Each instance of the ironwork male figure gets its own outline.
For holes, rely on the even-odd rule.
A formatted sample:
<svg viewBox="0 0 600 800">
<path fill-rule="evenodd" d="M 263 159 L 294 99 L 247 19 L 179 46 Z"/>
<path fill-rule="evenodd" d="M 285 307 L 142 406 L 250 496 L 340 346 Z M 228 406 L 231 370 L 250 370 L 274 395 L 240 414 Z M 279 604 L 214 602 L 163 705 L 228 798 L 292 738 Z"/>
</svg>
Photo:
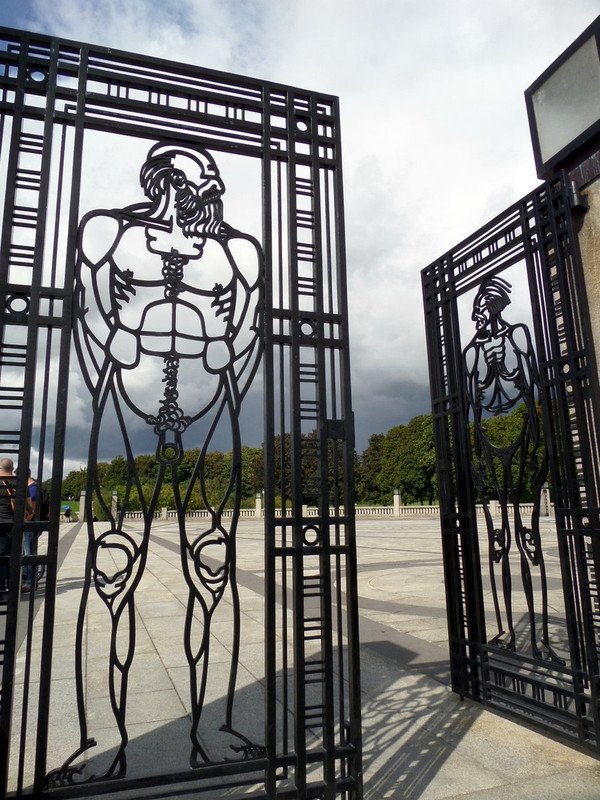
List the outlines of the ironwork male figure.
<svg viewBox="0 0 600 800">
<path fill-rule="evenodd" d="M 511 284 L 496 275 L 482 283 L 474 300 L 472 316 L 477 331 L 463 353 L 467 385 L 468 414 L 473 423 L 472 470 L 475 485 L 483 503 L 488 536 L 488 551 L 491 586 L 498 632 L 489 643 L 511 650 L 515 650 L 515 632 L 513 618 L 510 556 L 513 536 L 519 553 L 521 577 L 527 605 L 533 657 L 562 663 L 549 644 L 547 583 L 539 524 L 541 493 L 547 473 L 547 453 L 541 435 L 536 399 L 539 389 L 539 378 L 535 354 L 530 333 L 525 324 L 511 324 L 501 314 L 510 303 Z M 523 403 L 525 410 L 520 434 L 506 446 L 491 441 L 483 423 L 484 415 L 500 415 L 513 409 Z M 533 512 L 528 526 L 520 507 L 525 486 L 529 479 L 533 495 Z M 541 629 L 538 636 L 535 611 L 534 578 L 538 584 L 541 597 Z M 490 496 L 498 498 L 501 516 L 499 528 L 495 526 L 489 503 Z M 498 580 L 501 580 L 504 620 L 498 594 Z"/>
<path fill-rule="evenodd" d="M 139 176 L 147 201 L 124 208 L 92 211 L 82 218 L 79 229 L 76 292 L 79 307 L 76 340 L 80 363 L 93 399 L 93 424 L 90 441 L 86 515 L 89 541 L 85 582 L 78 625 L 77 687 L 82 746 L 71 760 L 96 743 L 88 737 L 84 706 L 81 640 L 89 593 L 92 585 L 110 614 L 112 630 L 108 677 L 111 707 L 121 742 L 103 777 L 126 774 L 126 713 L 128 678 L 135 647 L 135 592 L 144 571 L 153 516 L 164 479 L 170 472 L 177 512 L 183 573 L 189 589 L 183 643 L 189 666 L 192 716 L 190 764 L 196 767 L 214 758 L 200 742 L 202 706 L 215 669 L 209 659 L 211 624 L 217 611 L 229 614 L 232 640 L 225 714 L 218 731 L 211 731 L 209 741 L 223 740 L 231 758 L 248 758 L 265 751 L 234 730 L 232 718 L 240 635 L 240 613 L 235 574 L 235 534 L 240 501 L 241 448 L 238 421 L 239 408 L 256 371 L 262 350 L 259 334 L 263 257 L 258 240 L 229 226 L 223 219 L 222 197 L 225 188 L 213 157 L 199 146 L 159 143 L 150 148 Z M 144 527 L 139 538 L 124 529 L 122 514 L 115 518 L 101 496 L 95 471 L 101 422 L 111 406 L 121 429 L 128 467 L 127 495 L 136 492 L 142 502 Z M 127 408 L 156 432 L 158 473 L 152 496 L 144 499 L 125 421 Z M 226 494 L 214 508 L 206 494 L 205 456 L 218 426 L 227 425 L 233 448 L 233 468 Z M 184 438 L 200 447 L 200 455 L 185 493 L 179 485 L 177 469 L 184 453 Z M 195 482 L 211 515 L 208 525 L 186 523 L 185 515 Z M 103 506 L 109 524 L 100 526 L 92 522 L 92 498 Z M 209 431 L 203 442 L 194 440 L 194 425 L 202 417 Z M 235 511 L 226 522 L 221 514 L 228 501 Z"/>
</svg>

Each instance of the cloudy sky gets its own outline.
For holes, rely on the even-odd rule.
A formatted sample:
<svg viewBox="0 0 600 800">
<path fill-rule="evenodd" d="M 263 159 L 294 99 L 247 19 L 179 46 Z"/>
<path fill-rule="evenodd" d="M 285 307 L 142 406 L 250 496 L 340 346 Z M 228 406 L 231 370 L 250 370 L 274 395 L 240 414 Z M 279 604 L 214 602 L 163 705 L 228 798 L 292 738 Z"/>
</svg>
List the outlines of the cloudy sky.
<svg viewBox="0 0 600 800">
<path fill-rule="evenodd" d="M 271 80 L 339 96 L 341 102 L 352 345 L 353 388 L 358 450 L 365 448 L 368 437 L 428 410 L 427 372 L 419 270 L 537 185 L 523 95 L 524 90 L 599 13 L 598 0 L 369 0 L 141 0 L 1 0 L 0 24 Z"/>
</svg>

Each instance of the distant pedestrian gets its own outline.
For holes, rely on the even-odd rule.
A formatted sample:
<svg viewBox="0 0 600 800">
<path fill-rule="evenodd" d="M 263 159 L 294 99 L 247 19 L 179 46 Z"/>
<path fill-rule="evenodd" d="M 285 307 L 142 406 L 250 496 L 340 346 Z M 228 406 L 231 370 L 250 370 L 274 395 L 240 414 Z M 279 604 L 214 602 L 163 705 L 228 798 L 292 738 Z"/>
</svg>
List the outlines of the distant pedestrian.
<svg viewBox="0 0 600 800">
<path fill-rule="evenodd" d="M 27 505 L 25 517 L 26 521 L 30 521 L 35 519 L 39 500 L 38 493 L 38 484 L 31 476 L 31 470 L 28 470 Z M 37 551 L 37 543 L 36 536 L 34 531 L 25 529 L 23 535 L 23 542 L 22 553 L 27 556 L 34 555 Z M 35 568 L 31 564 L 22 568 L 22 575 L 21 592 L 25 593 L 30 592 L 34 583 Z M 16 474 L 19 471 L 17 467 Z"/>
<path fill-rule="evenodd" d="M 63 513 L 66 521 L 69 522 L 71 521 L 71 510 L 70 506 L 66 506 Z"/>
</svg>

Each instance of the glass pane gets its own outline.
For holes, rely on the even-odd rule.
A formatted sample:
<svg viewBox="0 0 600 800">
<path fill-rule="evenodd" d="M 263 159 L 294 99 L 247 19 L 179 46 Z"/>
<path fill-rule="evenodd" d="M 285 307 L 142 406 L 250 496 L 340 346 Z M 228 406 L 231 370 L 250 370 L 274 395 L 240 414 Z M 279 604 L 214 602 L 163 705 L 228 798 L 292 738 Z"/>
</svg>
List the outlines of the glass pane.
<svg viewBox="0 0 600 800">
<path fill-rule="evenodd" d="M 595 38 L 591 36 L 532 96 L 542 159 L 545 163 L 600 118 L 600 63 Z"/>
</svg>

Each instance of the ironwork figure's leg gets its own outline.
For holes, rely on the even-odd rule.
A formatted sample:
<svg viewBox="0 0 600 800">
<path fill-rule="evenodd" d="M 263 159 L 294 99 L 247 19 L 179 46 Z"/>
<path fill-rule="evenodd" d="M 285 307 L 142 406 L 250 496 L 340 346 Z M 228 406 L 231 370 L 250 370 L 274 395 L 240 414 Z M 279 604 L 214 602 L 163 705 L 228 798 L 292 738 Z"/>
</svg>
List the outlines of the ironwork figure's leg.
<svg viewBox="0 0 600 800">
<path fill-rule="evenodd" d="M 510 553 L 512 541 L 507 499 L 506 484 L 506 468 L 503 473 L 503 479 L 501 491 L 499 495 L 501 514 L 501 524 L 503 533 L 502 564 L 502 577 L 503 593 L 506 617 L 508 637 L 503 643 L 507 648 L 513 650 L 515 646 L 515 637 L 512 608 L 512 578 L 510 564 Z"/>
<path fill-rule="evenodd" d="M 483 430 L 478 425 L 477 438 L 480 449 L 480 456 L 475 463 L 474 481 L 478 488 L 482 499 L 488 538 L 488 561 L 493 603 L 497 626 L 497 634 L 489 640 L 489 644 L 514 650 L 514 633 L 512 607 L 512 579 L 510 565 L 511 532 L 509 519 L 506 511 L 504 474 L 499 478 L 496 464 L 488 441 Z M 501 512 L 500 527 L 496 528 L 487 497 L 489 492 L 498 496 Z M 498 589 L 499 580 L 502 587 L 502 595 L 506 624 L 506 629 L 503 622 Z"/>
<path fill-rule="evenodd" d="M 495 537 L 498 537 L 497 552 L 498 561 L 501 565 L 502 587 L 504 606 L 506 618 L 506 629 L 501 631 L 498 636 L 493 639 L 491 643 L 511 650 L 515 650 L 515 636 L 512 606 L 512 578 L 510 565 L 511 531 L 505 494 L 500 498 L 501 520 L 501 528 L 494 531 Z"/>
<path fill-rule="evenodd" d="M 498 636 L 503 633 L 502 617 L 500 608 L 495 570 L 495 566 L 498 562 L 498 555 L 501 554 L 501 541 L 502 531 L 494 529 L 494 522 L 487 499 L 483 499 L 483 508 L 488 536 L 488 562 L 490 579 L 494 609 L 498 633 Z"/>
<path fill-rule="evenodd" d="M 211 513 L 212 522 L 210 527 L 198 534 L 187 531 L 185 513 L 191 489 L 182 503 L 174 480 L 180 534 L 182 565 L 189 591 L 184 632 L 184 647 L 190 670 L 190 685 L 192 716 L 190 765 L 194 768 L 218 758 L 245 759 L 265 755 L 264 747 L 257 745 L 233 727 L 233 708 L 240 647 L 240 606 L 235 571 L 235 536 L 241 498 L 241 448 L 236 405 L 230 382 L 227 378 L 224 382 L 225 398 L 216 415 L 196 465 L 195 477 L 199 482 L 204 503 Z M 223 672 L 224 664 L 210 664 L 211 630 L 217 614 L 221 623 L 226 623 L 231 633 L 231 656 L 228 666 L 228 678 L 224 709 L 216 728 L 205 732 L 210 745 L 210 753 L 201 741 L 203 731 L 201 724 L 207 694 L 212 698 L 212 688 L 215 675 L 219 679 Z M 232 439 L 232 471 L 228 487 L 218 506 L 213 509 L 209 501 L 206 484 L 205 461 L 207 449 L 223 411 L 227 416 Z M 228 527 L 223 520 L 223 511 L 228 503 L 233 506 Z"/>
<path fill-rule="evenodd" d="M 114 529 L 102 533 L 91 545 L 91 564 L 94 587 L 110 615 L 110 642 L 108 658 L 108 683 L 110 706 L 118 731 L 120 741 L 112 761 L 103 773 L 102 777 L 123 776 L 126 770 L 125 750 L 128 740 L 126 725 L 126 710 L 128 679 L 135 649 L 135 611 L 134 594 L 145 564 L 150 526 L 147 520 L 141 547 L 122 531 Z"/>
<path fill-rule="evenodd" d="M 532 481 L 534 498 L 530 529 L 523 522 L 518 499 L 522 494 L 522 486 L 517 486 L 514 508 L 517 546 L 520 552 L 521 570 L 529 617 L 531 646 L 533 656 L 538 659 L 551 661 L 564 666 L 564 660 L 559 657 L 551 646 L 549 640 L 548 597 L 547 578 L 539 522 L 542 486 L 546 473 L 545 457 L 542 458 L 542 464 L 535 470 L 535 451 L 523 459 L 529 471 L 534 477 Z M 534 566 L 539 583 L 541 611 L 541 637 L 538 643 L 532 568 Z M 526 452 L 529 445 L 529 437 L 525 437 L 525 448 Z M 521 477 L 526 471 L 521 468 Z"/>
<path fill-rule="evenodd" d="M 48 774 L 47 781 L 49 787 L 124 776 L 127 768 L 126 749 L 128 742 L 126 723 L 126 707 L 129 672 L 135 651 L 135 591 L 144 570 L 153 515 L 164 474 L 164 465 L 159 471 L 153 496 L 144 513 L 144 530 L 138 542 L 121 528 L 122 519 L 113 519 L 101 496 L 97 474 L 89 467 L 85 509 L 88 538 L 84 583 L 78 616 L 76 635 L 76 694 L 80 732 L 80 748 L 58 769 Z M 78 762 L 82 754 L 98 746 L 98 742 L 89 736 L 85 702 L 84 637 L 92 584 L 110 617 L 110 642 L 107 654 L 108 668 L 108 696 L 118 735 L 119 742 L 102 753 L 103 764 L 100 760 Z M 128 457 L 127 462 L 131 473 L 135 469 L 126 429 L 115 392 L 110 387 L 110 370 L 105 381 L 101 381 L 98 402 L 94 404 L 97 422 L 93 427 L 90 439 L 88 465 L 95 465 L 98 459 L 98 444 L 101 422 L 108 397 L 112 397 Z M 106 527 L 94 522 L 94 500 L 101 505 L 109 521 Z M 135 482 L 140 492 L 136 474 L 129 474 L 128 486 Z"/>
<path fill-rule="evenodd" d="M 535 537 L 532 530 L 525 527 L 522 521 L 518 500 L 514 505 L 515 535 L 517 545 L 520 555 L 520 566 L 530 628 L 530 637 L 532 649 L 534 656 L 539 657 L 536 641 L 536 620 L 533 582 L 530 564 L 537 564 L 538 553 L 540 548 L 539 535 Z"/>
<path fill-rule="evenodd" d="M 540 575 L 542 598 L 542 631 L 541 646 L 533 651 L 535 656 L 544 660 L 548 660 L 560 665 L 564 666 L 566 662 L 556 652 L 550 644 L 548 612 L 548 599 L 547 580 L 545 566 L 541 546 L 540 549 Z"/>
<path fill-rule="evenodd" d="M 220 728 L 221 732 L 227 736 L 228 748 L 235 759 L 259 758 L 266 755 L 266 748 L 262 745 L 254 742 L 234 727 L 233 718 L 234 702 L 239 661 L 241 637 L 241 618 L 236 566 L 236 532 L 242 493 L 241 474 L 241 438 L 239 432 L 237 413 L 233 413 L 238 405 L 235 384 L 228 382 L 227 401 L 233 429 L 232 447 L 232 461 L 233 467 L 231 481 L 233 495 L 233 512 L 229 531 L 228 552 L 228 584 L 229 600 L 232 609 L 231 620 L 232 625 L 231 656 L 225 710 L 225 722 Z"/>
<path fill-rule="evenodd" d="M 205 598 L 191 590 L 189 595 L 184 634 L 184 647 L 190 670 L 190 685 L 192 716 L 192 725 L 190 733 L 192 744 L 190 763 L 192 767 L 196 767 L 211 760 L 206 749 L 200 744 L 199 728 L 207 687 L 210 647 L 211 618 L 223 594 L 210 596 L 209 590 L 208 605 Z M 196 606 L 200 612 L 202 622 L 195 618 Z"/>
<path fill-rule="evenodd" d="M 507 472 L 507 478 L 509 482 L 511 503 L 513 510 L 516 542 L 520 557 L 520 568 L 522 581 L 526 602 L 531 646 L 534 657 L 539 657 L 539 651 L 537 646 L 535 600 L 532 571 L 530 565 L 538 567 L 541 550 L 540 532 L 525 526 L 521 514 L 520 505 L 525 487 L 526 476 L 532 478 L 532 484 L 536 478 L 530 473 L 535 460 L 535 448 L 532 449 L 531 438 L 529 434 L 529 414 L 536 413 L 534 407 L 524 419 L 519 448 L 511 460 Z M 510 467 L 513 462 L 518 460 L 518 472 L 515 482 Z M 541 603 L 545 604 L 544 598 Z"/>
</svg>

